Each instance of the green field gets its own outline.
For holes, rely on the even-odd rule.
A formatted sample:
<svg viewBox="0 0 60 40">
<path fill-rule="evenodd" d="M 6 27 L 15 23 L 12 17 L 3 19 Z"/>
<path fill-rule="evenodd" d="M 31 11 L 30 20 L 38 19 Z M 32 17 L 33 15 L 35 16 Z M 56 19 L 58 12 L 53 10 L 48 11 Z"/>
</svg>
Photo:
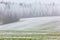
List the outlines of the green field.
<svg viewBox="0 0 60 40">
<path fill-rule="evenodd" d="M 24 31 L 12 30 L 0 30 L 0 40 L 59 40 L 60 38 L 60 33 L 55 32 L 49 33 L 50 32 L 46 33 L 46 31 Z"/>
</svg>

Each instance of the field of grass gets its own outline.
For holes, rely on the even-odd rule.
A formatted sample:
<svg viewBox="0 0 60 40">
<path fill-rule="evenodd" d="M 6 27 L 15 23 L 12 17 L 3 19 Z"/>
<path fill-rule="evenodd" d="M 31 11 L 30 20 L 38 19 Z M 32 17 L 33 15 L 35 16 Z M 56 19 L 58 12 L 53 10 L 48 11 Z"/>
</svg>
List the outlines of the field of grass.
<svg viewBox="0 0 60 40">
<path fill-rule="evenodd" d="M 30 38 L 1 38 L 0 40 L 33 40 Z"/>
<path fill-rule="evenodd" d="M 59 40 L 60 38 L 60 33 L 53 32 L 51 33 L 45 33 L 45 31 L 20 31 L 8 30 L 0 30 L 0 40 Z"/>
<path fill-rule="evenodd" d="M 16 23 L 8 24 L 7 25 L 2 25 L 0 26 L 0 40 L 60 40 L 60 20 L 57 20 L 57 19 L 60 19 L 60 17 L 59 18 L 58 17 L 57 18 L 56 17 L 50 18 L 51 17 L 41 18 L 39 17 L 39 18 L 29 18 L 29 19 L 27 18 L 27 19 L 23 19 Z M 20 22 L 20 21 L 23 21 L 23 22 Z M 55 19 L 56 19 L 56 20 Z"/>
</svg>

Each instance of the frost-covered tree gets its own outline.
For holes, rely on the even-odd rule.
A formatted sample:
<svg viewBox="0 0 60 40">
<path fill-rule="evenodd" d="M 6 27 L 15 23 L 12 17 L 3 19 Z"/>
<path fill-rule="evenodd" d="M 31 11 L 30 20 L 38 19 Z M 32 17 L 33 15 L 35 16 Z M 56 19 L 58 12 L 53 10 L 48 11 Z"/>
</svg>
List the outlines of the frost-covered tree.
<svg viewBox="0 0 60 40">
<path fill-rule="evenodd" d="M 0 4 L 3 4 L 6 6 L 3 7 L 3 5 L 2 6 L 3 8 L 2 9 L 1 7 L 0 14 L 0 24 L 5 24 L 18 21 L 19 19 L 19 18 L 16 12 L 13 12 L 15 11 L 10 9 L 13 9 L 9 7 L 11 7 L 11 3 L 9 2 L 2 2 L 4 1 L 0 2 Z M 2 10 L 3 9 L 5 10 Z"/>
</svg>

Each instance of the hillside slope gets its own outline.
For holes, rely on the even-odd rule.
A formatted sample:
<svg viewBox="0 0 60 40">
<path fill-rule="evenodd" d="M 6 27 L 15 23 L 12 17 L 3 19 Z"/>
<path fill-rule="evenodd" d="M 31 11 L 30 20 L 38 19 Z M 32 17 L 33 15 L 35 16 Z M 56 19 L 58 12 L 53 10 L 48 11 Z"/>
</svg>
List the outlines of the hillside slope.
<svg viewBox="0 0 60 40">
<path fill-rule="evenodd" d="M 24 30 L 35 31 L 45 30 L 54 31 L 59 31 L 60 29 L 60 17 L 59 16 L 57 17 L 42 17 L 30 18 L 26 18 L 20 19 L 20 21 L 13 23 L 2 25 L 0 25 L 0 30 L 22 30 L 26 31 Z"/>
</svg>

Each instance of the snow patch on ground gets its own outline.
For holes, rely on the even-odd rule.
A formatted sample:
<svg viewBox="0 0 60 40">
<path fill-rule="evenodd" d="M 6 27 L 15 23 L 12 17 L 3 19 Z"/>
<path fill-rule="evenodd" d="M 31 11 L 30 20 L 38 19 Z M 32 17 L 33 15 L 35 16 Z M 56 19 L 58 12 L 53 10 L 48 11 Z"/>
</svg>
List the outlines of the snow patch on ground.
<svg viewBox="0 0 60 40">
<path fill-rule="evenodd" d="M 60 17 L 58 16 L 54 17 L 42 17 L 30 18 L 24 18 L 20 19 L 20 21 L 13 23 L 2 25 L 0 25 L 0 30 L 29 30 L 34 31 L 32 30 L 36 31 L 35 30 L 39 31 L 40 30 L 44 30 L 55 31 L 59 31 L 60 29 Z"/>
</svg>

